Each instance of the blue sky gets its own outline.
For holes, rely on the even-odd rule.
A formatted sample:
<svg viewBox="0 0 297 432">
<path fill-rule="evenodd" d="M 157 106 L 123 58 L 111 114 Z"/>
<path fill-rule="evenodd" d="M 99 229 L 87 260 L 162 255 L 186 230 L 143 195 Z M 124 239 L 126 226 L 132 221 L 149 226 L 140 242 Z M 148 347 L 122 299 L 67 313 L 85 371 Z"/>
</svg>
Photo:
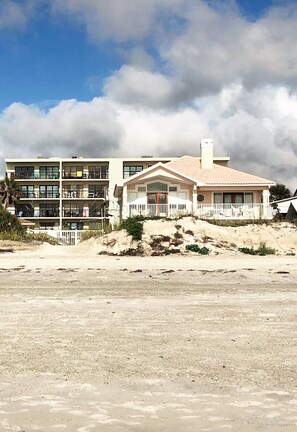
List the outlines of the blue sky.
<svg viewBox="0 0 297 432">
<path fill-rule="evenodd" d="M 296 178 L 297 146 L 296 108 L 297 58 L 295 46 L 297 22 L 297 4 L 295 0 L 141 0 L 39 0 L 2 0 L 0 13 L 0 166 L 6 157 L 26 157 L 38 154 L 69 156 L 74 151 L 85 156 L 129 156 L 141 147 L 145 154 L 163 155 L 192 154 L 198 153 L 199 141 L 206 136 L 215 137 L 215 154 L 231 156 L 234 167 L 280 181 L 293 183 L 292 178 Z"/>
<path fill-rule="evenodd" d="M 4 108 L 14 102 L 22 102 L 27 104 L 48 102 L 74 98 L 81 100 L 90 100 L 96 95 L 101 94 L 101 87 L 105 77 L 110 75 L 112 71 L 120 67 L 123 60 L 119 52 L 120 45 L 108 40 L 96 44 L 90 40 L 83 26 L 65 16 L 54 16 L 50 14 L 48 8 L 44 6 L 23 31 L 15 28 L 3 29 L 0 35 L 0 57 L 1 61 L 0 78 L 0 91 L 1 97 L 0 108 Z M 272 0 L 240 0 L 238 4 L 242 12 L 250 19 L 258 19 L 272 4 Z"/>
</svg>

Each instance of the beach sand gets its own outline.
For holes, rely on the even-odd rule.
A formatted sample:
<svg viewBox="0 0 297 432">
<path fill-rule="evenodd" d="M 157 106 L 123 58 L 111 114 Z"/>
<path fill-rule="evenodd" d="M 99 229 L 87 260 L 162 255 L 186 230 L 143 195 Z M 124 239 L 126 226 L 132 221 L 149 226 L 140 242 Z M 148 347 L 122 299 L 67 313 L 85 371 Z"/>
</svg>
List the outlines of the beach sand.
<svg viewBox="0 0 297 432">
<path fill-rule="evenodd" d="M 297 431 L 297 354 L 296 333 L 297 269 L 295 256 L 259 257 L 227 254 L 215 256 L 115 257 L 101 256 L 83 247 L 57 247 L 45 245 L 28 250 L 0 254 L 0 339 L 0 431 L 130 432 L 192 432 L 230 430 L 245 432 L 256 431 Z"/>
</svg>

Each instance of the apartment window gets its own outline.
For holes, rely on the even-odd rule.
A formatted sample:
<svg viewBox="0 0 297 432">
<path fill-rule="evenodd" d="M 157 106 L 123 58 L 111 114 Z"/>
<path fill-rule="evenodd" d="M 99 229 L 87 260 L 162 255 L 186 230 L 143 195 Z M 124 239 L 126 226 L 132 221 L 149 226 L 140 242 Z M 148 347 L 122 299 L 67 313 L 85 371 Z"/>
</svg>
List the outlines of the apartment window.
<svg viewBox="0 0 297 432">
<path fill-rule="evenodd" d="M 33 217 L 34 215 L 34 209 L 33 205 L 29 203 L 23 204 L 18 203 L 16 206 L 16 212 L 19 216 L 26 217 Z"/>
<path fill-rule="evenodd" d="M 105 208 L 102 204 L 104 203 L 97 202 L 93 202 L 90 206 L 89 204 L 89 216 L 92 217 L 104 217 L 105 215 L 104 216 L 105 210 L 104 212 Z"/>
<path fill-rule="evenodd" d="M 107 195 L 108 188 L 107 185 L 89 185 L 88 188 L 88 198 L 105 198 Z"/>
<path fill-rule="evenodd" d="M 39 206 L 39 216 L 42 217 L 58 217 L 59 215 L 59 207 L 57 204 L 51 203 L 46 204 L 44 203 L 40 203 Z"/>
<path fill-rule="evenodd" d="M 66 185 L 64 191 L 64 197 L 67 198 L 83 198 L 83 187 L 80 185 Z"/>
<path fill-rule="evenodd" d="M 123 171 L 123 175 L 124 179 L 128 178 L 133 175 L 137 173 L 142 171 L 143 170 L 143 166 L 141 165 L 132 165 L 128 166 L 124 166 Z"/>
<path fill-rule="evenodd" d="M 66 203 L 64 207 L 64 217 L 82 217 L 83 215 L 83 204 L 73 203 Z"/>
<path fill-rule="evenodd" d="M 83 166 L 65 166 L 64 169 L 63 174 L 63 178 L 83 178 Z"/>
<path fill-rule="evenodd" d="M 40 185 L 39 190 L 39 197 L 42 198 L 59 198 L 59 187 L 54 185 Z"/>
<path fill-rule="evenodd" d="M 108 166 L 104 166 L 89 166 L 88 168 L 89 174 L 89 178 L 92 179 L 107 179 L 108 177 Z"/>
<path fill-rule="evenodd" d="M 83 230 L 83 223 L 81 222 L 71 222 L 69 226 L 69 229 L 72 230 Z"/>
<path fill-rule="evenodd" d="M 59 167 L 57 166 L 40 166 L 39 169 L 39 175 L 41 179 L 58 179 L 59 177 Z"/>
<path fill-rule="evenodd" d="M 18 179 L 33 179 L 34 177 L 34 166 L 16 166 L 15 169 L 15 178 Z"/>
<path fill-rule="evenodd" d="M 32 185 L 19 185 L 21 193 L 21 198 L 34 198 L 35 196 L 34 190 L 34 186 Z"/>
</svg>

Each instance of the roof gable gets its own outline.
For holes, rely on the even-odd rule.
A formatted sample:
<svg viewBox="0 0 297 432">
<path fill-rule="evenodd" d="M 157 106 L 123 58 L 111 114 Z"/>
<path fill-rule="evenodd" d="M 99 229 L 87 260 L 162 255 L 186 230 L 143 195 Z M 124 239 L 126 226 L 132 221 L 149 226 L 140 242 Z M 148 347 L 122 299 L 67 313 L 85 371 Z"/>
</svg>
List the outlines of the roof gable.
<svg viewBox="0 0 297 432">
<path fill-rule="evenodd" d="M 123 186 L 135 183 L 139 181 L 151 180 L 157 177 L 166 177 L 169 179 L 177 181 L 186 181 L 194 184 L 199 186 L 203 186 L 203 183 L 198 181 L 194 178 L 192 178 L 186 174 L 174 169 L 173 167 L 170 167 L 166 164 L 160 162 L 134 175 L 123 181 L 121 185 L 117 186 Z"/>
</svg>

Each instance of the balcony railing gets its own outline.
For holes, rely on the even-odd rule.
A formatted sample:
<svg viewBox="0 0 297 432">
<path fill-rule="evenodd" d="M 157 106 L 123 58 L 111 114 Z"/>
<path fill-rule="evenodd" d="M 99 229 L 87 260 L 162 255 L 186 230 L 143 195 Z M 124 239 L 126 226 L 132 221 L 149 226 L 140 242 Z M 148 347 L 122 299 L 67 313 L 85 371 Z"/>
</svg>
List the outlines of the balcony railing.
<svg viewBox="0 0 297 432">
<path fill-rule="evenodd" d="M 166 204 L 129 204 L 129 208 L 128 212 L 129 216 L 140 215 L 147 217 L 152 217 L 156 216 L 165 217 L 173 217 L 179 214 L 183 214 L 190 213 L 193 209 L 187 209 L 187 206 L 184 204 L 172 204 L 168 205 Z"/>
<path fill-rule="evenodd" d="M 262 217 L 264 213 L 263 205 L 261 203 L 231 204 L 225 204 L 198 204 L 196 211 L 196 215 L 201 218 L 220 219 L 258 219 Z"/>
<path fill-rule="evenodd" d="M 64 191 L 63 194 L 63 198 L 68 199 L 75 199 L 79 198 L 90 199 L 102 199 L 106 198 L 107 194 L 107 191 L 93 192 L 70 191 Z M 21 198 L 24 199 L 57 199 L 61 198 L 59 193 L 51 192 L 39 193 L 41 192 L 22 192 Z"/>
<path fill-rule="evenodd" d="M 63 216 L 66 217 L 82 217 L 84 216 L 83 211 L 82 209 L 73 209 L 69 210 L 65 209 L 63 211 Z"/>
<path fill-rule="evenodd" d="M 38 217 L 59 217 L 59 210 L 47 210 L 41 209 L 40 208 Z M 37 213 L 35 213 L 34 216 L 36 215 L 37 217 Z"/>
<path fill-rule="evenodd" d="M 162 217 L 173 217 L 184 214 L 193 214 L 203 219 L 254 219 L 265 218 L 269 219 L 272 218 L 272 210 L 270 206 L 264 208 L 263 204 L 257 203 L 251 203 L 247 204 L 200 204 L 195 208 L 189 207 L 184 204 L 161 204 L 157 205 L 153 204 L 128 204 L 128 212 L 127 216 L 141 215 L 147 217 L 161 216 Z"/>
<path fill-rule="evenodd" d="M 93 180 L 100 179 L 107 179 L 109 178 L 109 174 L 108 170 L 101 170 L 103 171 L 89 172 L 86 171 L 82 172 L 64 172 L 63 175 L 63 179 L 95 179 Z"/>
<path fill-rule="evenodd" d="M 64 191 L 63 193 L 63 197 L 68 199 L 73 198 L 84 198 L 88 199 L 101 198 L 105 198 L 106 194 L 106 192 L 105 191 L 93 192 L 72 191 Z"/>
<path fill-rule="evenodd" d="M 60 197 L 59 193 L 48 192 L 44 193 L 36 192 L 22 192 L 21 198 L 24 199 L 24 198 L 28 199 L 32 199 L 36 198 L 43 199 L 48 198 L 52 199 L 56 199 Z"/>
</svg>

